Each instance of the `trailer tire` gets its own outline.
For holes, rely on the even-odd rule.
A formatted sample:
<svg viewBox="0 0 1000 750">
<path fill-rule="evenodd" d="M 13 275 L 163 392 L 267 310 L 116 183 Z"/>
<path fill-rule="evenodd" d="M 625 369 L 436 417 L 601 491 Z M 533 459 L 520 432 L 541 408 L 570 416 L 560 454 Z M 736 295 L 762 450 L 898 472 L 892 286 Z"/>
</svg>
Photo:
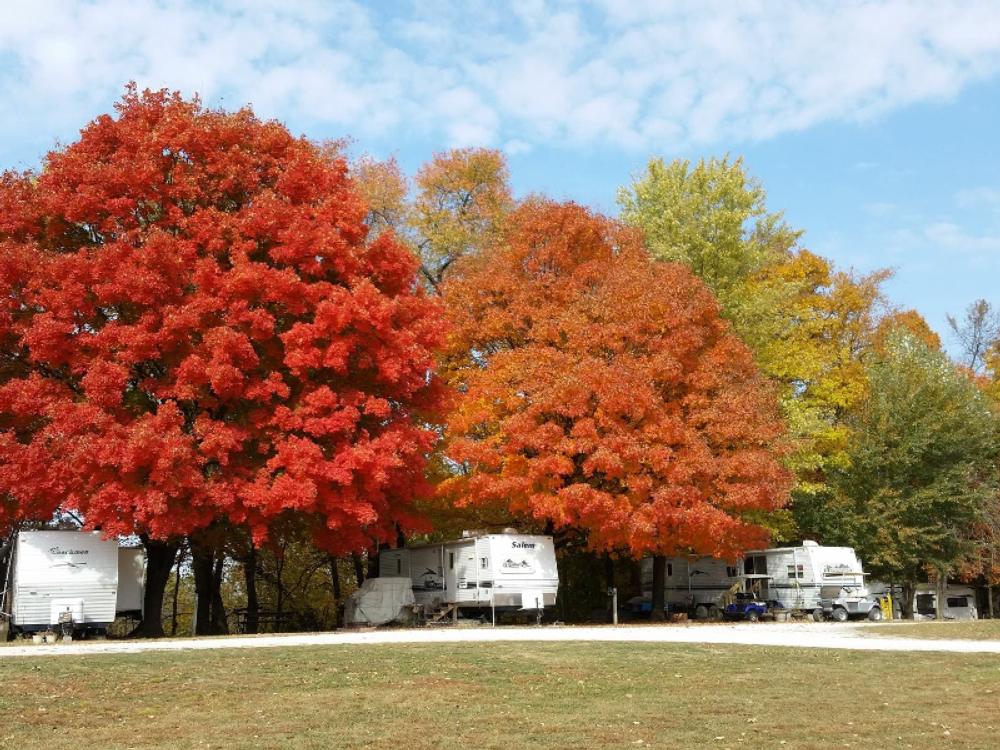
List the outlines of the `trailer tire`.
<svg viewBox="0 0 1000 750">
<path fill-rule="evenodd" d="M 835 607 L 832 612 L 832 618 L 834 621 L 842 623 L 848 621 L 849 617 L 847 610 L 842 607 Z"/>
<path fill-rule="evenodd" d="M 697 605 L 694 611 L 694 616 L 696 620 L 706 620 L 709 616 L 709 612 L 708 608 L 703 605 Z"/>
<path fill-rule="evenodd" d="M 713 621 L 718 621 L 722 619 L 722 613 L 718 606 L 712 604 L 708 609 L 708 618 Z"/>
<path fill-rule="evenodd" d="M 867 616 L 868 620 L 872 622 L 878 622 L 883 620 L 883 613 L 880 607 L 876 606 L 870 610 Z"/>
<path fill-rule="evenodd" d="M 812 617 L 815 622 L 823 622 L 825 619 L 825 614 L 823 608 L 817 608 L 812 611 Z"/>
<path fill-rule="evenodd" d="M 755 610 L 751 609 L 746 612 L 746 620 L 750 622 L 757 622 L 760 617 L 759 613 Z"/>
</svg>

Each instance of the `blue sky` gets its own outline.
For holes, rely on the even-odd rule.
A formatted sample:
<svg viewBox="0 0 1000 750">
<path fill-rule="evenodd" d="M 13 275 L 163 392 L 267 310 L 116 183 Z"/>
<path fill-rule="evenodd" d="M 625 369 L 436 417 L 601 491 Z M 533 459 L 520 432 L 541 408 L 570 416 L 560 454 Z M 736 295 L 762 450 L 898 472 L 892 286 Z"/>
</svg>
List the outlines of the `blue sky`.
<svg viewBox="0 0 1000 750">
<path fill-rule="evenodd" d="M 33 169 L 56 141 L 71 142 L 85 123 L 111 108 L 129 79 L 143 87 L 175 89 L 231 109 L 251 102 L 259 115 L 279 119 L 310 138 L 353 136 L 359 148 L 380 157 L 394 153 L 411 173 L 436 150 L 479 144 L 506 149 L 517 192 L 540 191 L 615 213 L 614 193 L 653 155 L 690 158 L 740 153 L 768 190 L 771 209 L 784 209 L 790 225 L 807 230 L 802 244 L 846 267 L 864 271 L 892 265 L 898 272 L 887 288 L 894 304 L 917 309 L 945 336 L 945 313 L 959 314 L 976 298 L 1000 302 L 994 290 L 1000 258 L 1000 2 L 975 0 L 926 2 L 635 2 L 631 0 L 483 2 L 336 2 L 328 0 L 5 0 L 0 8 L 0 169 Z"/>
</svg>

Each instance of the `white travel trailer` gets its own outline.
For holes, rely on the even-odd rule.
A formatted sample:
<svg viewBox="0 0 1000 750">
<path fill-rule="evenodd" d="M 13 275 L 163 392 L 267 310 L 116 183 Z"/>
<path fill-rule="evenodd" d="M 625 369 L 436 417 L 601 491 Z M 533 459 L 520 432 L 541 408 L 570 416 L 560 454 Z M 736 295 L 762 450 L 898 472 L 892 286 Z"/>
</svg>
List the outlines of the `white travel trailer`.
<svg viewBox="0 0 1000 750">
<path fill-rule="evenodd" d="M 450 608 L 454 612 L 455 608 L 505 611 L 518 610 L 538 610 L 554 605 L 558 586 L 558 577 L 553 540 L 548 536 L 505 533 L 472 535 L 446 542 L 415 545 L 405 548 L 380 551 L 380 576 L 400 576 L 410 578 L 416 603 L 427 611 Z"/>
<path fill-rule="evenodd" d="M 3 611 L 9 616 L 12 631 L 28 633 L 48 630 L 66 622 L 70 617 L 74 631 L 105 631 L 119 612 L 142 612 L 142 551 L 133 549 L 119 549 L 116 539 L 102 540 L 100 532 L 53 531 L 22 531 L 17 534 L 8 573 L 7 590 L 9 595 Z"/>
<path fill-rule="evenodd" d="M 979 618 L 976 591 L 971 587 L 948 584 L 945 589 L 945 599 L 944 620 L 974 620 Z M 937 592 L 935 583 L 915 585 L 913 620 L 936 620 L 937 608 Z M 873 593 L 879 596 L 891 595 L 894 620 L 901 618 L 902 591 L 901 587 L 879 582 L 873 582 L 869 585 Z"/>
<path fill-rule="evenodd" d="M 855 551 L 848 547 L 824 547 L 812 541 L 805 541 L 801 546 L 747 551 L 742 561 L 727 561 L 706 557 L 690 560 L 686 558 L 668 558 L 665 580 L 665 602 L 672 608 L 687 611 L 699 619 L 719 617 L 726 603 L 726 597 L 738 591 L 754 591 L 762 600 L 778 600 L 786 609 L 812 612 L 818 607 L 822 587 L 834 586 L 854 592 L 864 590 L 864 573 Z M 643 559 L 642 577 L 643 589 L 648 595 L 652 589 L 652 558 Z"/>
<path fill-rule="evenodd" d="M 944 620 L 973 620 L 978 619 L 975 590 L 970 587 L 948 585 L 945 589 L 945 597 Z M 914 619 L 935 619 L 937 612 L 937 592 L 934 584 L 916 586 L 914 606 Z"/>
</svg>

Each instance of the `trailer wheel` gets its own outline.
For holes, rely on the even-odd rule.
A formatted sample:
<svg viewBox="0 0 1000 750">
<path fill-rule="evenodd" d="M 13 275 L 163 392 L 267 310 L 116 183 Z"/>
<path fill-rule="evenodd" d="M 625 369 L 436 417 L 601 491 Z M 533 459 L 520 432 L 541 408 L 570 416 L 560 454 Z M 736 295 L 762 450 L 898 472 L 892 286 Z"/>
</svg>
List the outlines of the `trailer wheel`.
<svg viewBox="0 0 1000 750">
<path fill-rule="evenodd" d="M 746 617 L 747 621 L 752 622 L 758 622 L 760 615 L 758 611 L 753 609 L 751 609 L 746 612 Z"/>
<path fill-rule="evenodd" d="M 846 622 L 849 618 L 847 610 L 842 607 L 836 607 L 833 609 L 832 616 L 833 620 L 837 622 Z"/>
<path fill-rule="evenodd" d="M 717 621 L 722 619 L 722 614 L 720 609 L 715 605 L 711 605 L 708 609 L 708 618 L 713 621 Z"/>
<path fill-rule="evenodd" d="M 823 608 L 815 608 L 812 613 L 813 620 L 816 622 L 823 622 L 825 618 L 825 614 Z"/>
<path fill-rule="evenodd" d="M 874 622 L 878 622 L 883 620 L 883 613 L 881 607 L 877 606 L 871 609 L 868 614 L 868 620 Z"/>
<path fill-rule="evenodd" d="M 697 605 L 694 612 L 695 619 L 699 620 L 703 620 L 709 618 L 709 612 L 708 608 L 703 605 Z"/>
</svg>

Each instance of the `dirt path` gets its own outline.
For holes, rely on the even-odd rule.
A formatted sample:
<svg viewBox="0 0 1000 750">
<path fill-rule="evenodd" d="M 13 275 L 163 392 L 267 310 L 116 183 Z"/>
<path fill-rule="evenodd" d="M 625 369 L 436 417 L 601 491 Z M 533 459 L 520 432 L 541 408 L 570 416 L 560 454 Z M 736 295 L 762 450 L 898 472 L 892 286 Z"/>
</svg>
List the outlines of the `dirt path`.
<svg viewBox="0 0 1000 750">
<path fill-rule="evenodd" d="M 558 642 L 563 641 L 733 644 L 882 651 L 938 651 L 972 653 L 1000 653 L 1000 641 L 942 640 L 909 639 L 888 634 L 898 629 L 902 635 L 910 625 L 904 623 L 875 626 L 883 633 L 875 636 L 865 624 L 849 623 L 704 624 L 655 626 L 523 627 L 451 627 L 268 636 L 240 636 L 213 638 L 146 641 L 95 641 L 48 645 L 12 645 L 0 649 L 0 657 L 56 655 L 77 655 L 155 651 L 337 645 L 522 641 Z"/>
</svg>

